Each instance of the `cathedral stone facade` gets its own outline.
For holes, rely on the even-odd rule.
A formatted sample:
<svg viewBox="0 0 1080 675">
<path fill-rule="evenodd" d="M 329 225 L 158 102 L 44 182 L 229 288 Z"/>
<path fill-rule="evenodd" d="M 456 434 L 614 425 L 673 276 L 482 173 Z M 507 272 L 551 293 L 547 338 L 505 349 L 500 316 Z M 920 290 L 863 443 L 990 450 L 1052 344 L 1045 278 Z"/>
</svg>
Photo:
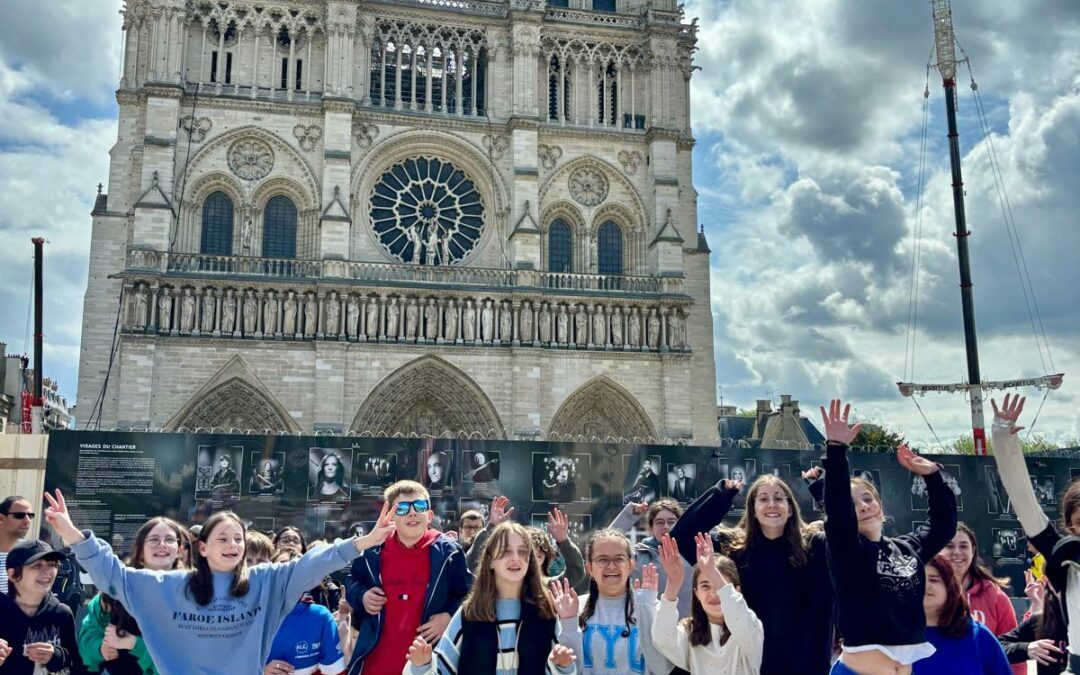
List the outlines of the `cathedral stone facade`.
<svg viewBox="0 0 1080 675">
<path fill-rule="evenodd" d="M 708 246 L 696 229 L 696 193 L 692 185 L 689 86 L 696 35 L 673 0 L 128 0 L 125 10 L 118 141 L 112 149 L 108 190 L 95 203 L 88 289 L 85 297 L 78 405 L 92 427 L 442 435 L 510 439 L 623 438 L 706 442 L 716 437 Z"/>
</svg>

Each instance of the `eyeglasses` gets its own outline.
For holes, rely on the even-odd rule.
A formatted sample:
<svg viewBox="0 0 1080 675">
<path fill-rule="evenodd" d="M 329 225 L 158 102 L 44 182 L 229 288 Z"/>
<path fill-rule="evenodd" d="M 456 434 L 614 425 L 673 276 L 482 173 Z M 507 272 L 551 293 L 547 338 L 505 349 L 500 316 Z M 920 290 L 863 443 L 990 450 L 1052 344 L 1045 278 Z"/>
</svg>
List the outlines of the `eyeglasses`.
<svg viewBox="0 0 1080 675">
<path fill-rule="evenodd" d="M 625 556 L 617 556 L 613 558 L 602 557 L 594 559 L 590 562 L 595 565 L 604 568 L 614 565 L 615 566 L 620 566 L 629 562 L 629 557 Z"/>
<path fill-rule="evenodd" d="M 11 512 L 2 514 L 3 515 L 14 518 L 18 520 L 28 519 L 31 520 L 35 518 L 36 514 L 32 512 Z"/>
<path fill-rule="evenodd" d="M 146 538 L 146 543 L 152 547 L 155 547 L 164 544 L 168 546 L 176 546 L 179 542 L 178 538 L 174 537 L 166 537 L 164 538 L 156 536 L 151 536 Z"/>
<path fill-rule="evenodd" d="M 406 501 L 398 502 L 395 506 L 395 515 L 400 516 L 405 516 L 409 514 L 411 508 L 418 514 L 426 513 L 429 509 L 429 502 L 425 499 L 418 499 L 411 501 Z"/>
</svg>

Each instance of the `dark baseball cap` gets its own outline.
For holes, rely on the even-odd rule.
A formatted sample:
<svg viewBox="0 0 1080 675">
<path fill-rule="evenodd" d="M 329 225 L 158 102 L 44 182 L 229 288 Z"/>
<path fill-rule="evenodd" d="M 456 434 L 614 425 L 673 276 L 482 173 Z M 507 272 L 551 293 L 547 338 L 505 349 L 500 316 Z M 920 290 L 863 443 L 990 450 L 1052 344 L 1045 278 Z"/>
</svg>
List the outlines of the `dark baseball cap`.
<svg viewBox="0 0 1080 675">
<path fill-rule="evenodd" d="M 63 552 L 54 550 L 47 542 L 39 541 L 21 541 L 9 551 L 6 560 L 6 568 L 11 569 L 18 569 L 41 560 L 64 561 L 67 557 Z"/>
</svg>

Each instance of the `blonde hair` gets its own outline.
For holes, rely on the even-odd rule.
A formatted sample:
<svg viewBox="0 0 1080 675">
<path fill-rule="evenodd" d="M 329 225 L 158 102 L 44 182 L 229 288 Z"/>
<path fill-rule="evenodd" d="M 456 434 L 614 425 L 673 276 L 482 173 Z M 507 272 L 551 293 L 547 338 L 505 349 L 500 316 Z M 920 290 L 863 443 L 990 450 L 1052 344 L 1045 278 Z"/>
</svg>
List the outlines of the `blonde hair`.
<svg viewBox="0 0 1080 675">
<path fill-rule="evenodd" d="M 262 561 L 267 561 L 271 560 L 275 553 L 275 549 L 272 540 L 266 535 L 261 532 L 253 530 L 247 530 L 245 534 L 246 546 L 246 555 L 253 558 Z"/>
<path fill-rule="evenodd" d="M 389 486 L 384 492 L 383 496 L 386 503 L 391 505 L 402 495 L 411 493 L 420 495 L 422 498 L 430 500 L 430 495 L 427 489 L 421 483 L 411 480 L 400 480 Z"/>
<path fill-rule="evenodd" d="M 494 528 L 483 548 L 473 584 L 462 605 L 463 618 L 469 621 L 495 622 L 497 593 L 494 571 L 492 565 L 509 547 L 510 535 L 518 535 L 529 550 L 529 561 L 521 592 L 521 602 L 535 605 L 539 616 L 544 619 L 556 618 L 554 603 L 549 591 L 544 586 L 544 577 L 539 565 L 536 549 L 526 527 L 514 521 L 505 521 Z"/>
</svg>

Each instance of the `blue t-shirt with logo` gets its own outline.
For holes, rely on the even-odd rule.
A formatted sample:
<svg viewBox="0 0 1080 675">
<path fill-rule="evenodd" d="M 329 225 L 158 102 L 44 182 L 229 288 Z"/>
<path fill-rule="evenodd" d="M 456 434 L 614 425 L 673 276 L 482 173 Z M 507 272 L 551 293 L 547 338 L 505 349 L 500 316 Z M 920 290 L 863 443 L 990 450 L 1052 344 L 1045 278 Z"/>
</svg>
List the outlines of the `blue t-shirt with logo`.
<svg viewBox="0 0 1080 675">
<path fill-rule="evenodd" d="M 295 668 L 294 675 L 307 675 L 319 672 L 332 675 L 345 671 L 344 655 L 340 647 L 336 623 L 330 611 L 323 606 L 312 602 L 300 601 L 288 614 L 274 638 L 267 662 L 278 660 L 287 662 Z"/>
</svg>

